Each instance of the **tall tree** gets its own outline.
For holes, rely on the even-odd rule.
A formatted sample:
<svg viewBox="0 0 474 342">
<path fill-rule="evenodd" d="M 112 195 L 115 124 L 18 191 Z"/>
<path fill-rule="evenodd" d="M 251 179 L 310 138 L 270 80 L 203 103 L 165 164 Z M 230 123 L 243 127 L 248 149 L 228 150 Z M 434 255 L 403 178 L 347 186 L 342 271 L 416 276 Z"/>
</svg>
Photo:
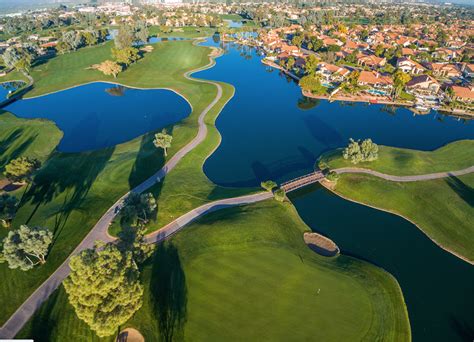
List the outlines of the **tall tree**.
<svg viewBox="0 0 474 342">
<path fill-rule="evenodd" d="M 78 317 L 89 325 L 100 337 L 109 336 L 115 333 L 119 326 L 127 322 L 142 305 L 143 288 L 139 280 L 139 271 L 130 251 L 124 253 L 116 246 L 112 244 L 104 245 L 100 244 L 93 249 L 84 250 L 78 255 L 72 257 L 69 265 L 71 270 L 70 275 L 63 282 L 69 301 L 74 308 Z"/>
<path fill-rule="evenodd" d="M 118 248 L 123 252 L 127 251 L 131 251 L 133 257 L 135 261 L 139 264 L 143 263 L 148 257 L 150 257 L 153 251 L 153 245 L 146 243 L 145 238 L 145 233 L 146 229 L 145 226 L 140 225 L 133 227 L 129 225 L 124 225 L 119 235 L 119 239 Z"/>
<path fill-rule="evenodd" d="M 133 192 L 128 195 L 129 196 L 125 199 L 124 206 L 121 211 L 122 223 L 128 224 L 141 225 L 146 225 L 155 211 L 157 207 L 156 201 L 152 193 L 145 193 L 141 194 Z"/>
<path fill-rule="evenodd" d="M 117 63 L 123 64 L 126 66 L 128 66 L 133 63 L 137 61 L 140 57 L 138 49 L 137 49 L 133 47 L 126 47 L 121 49 L 117 48 L 112 48 L 112 54 L 115 59 Z"/>
<path fill-rule="evenodd" d="M 165 158 L 167 155 L 167 149 L 171 147 L 171 143 L 173 138 L 172 136 L 167 134 L 167 132 L 164 128 L 161 133 L 159 133 L 155 134 L 155 137 L 153 142 L 155 146 L 155 147 L 163 149 Z"/>
<path fill-rule="evenodd" d="M 25 157 L 21 157 L 11 160 L 5 167 L 4 175 L 8 179 L 13 182 L 25 182 L 30 181 L 33 174 L 36 170 L 40 168 L 41 164 L 39 160 L 33 158 Z"/>
<path fill-rule="evenodd" d="M 11 231 L 3 241 L 3 258 L 8 262 L 9 268 L 15 269 L 19 268 L 24 271 L 26 271 L 38 264 L 44 264 L 46 261 L 46 257 L 48 250 L 53 238 L 53 234 L 46 228 L 38 227 L 29 227 L 23 224 L 19 229 Z"/>
<path fill-rule="evenodd" d="M 19 203 L 18 199 L 14 196 L 5 193 L 0 195 L 0 224 L 6 228 L 10 227 L 11 222 L 15 216 Z"/>
<path fill-rule="evenodd" d="M 118 74 L 122 71 L 122 66 L 115 62 L 110 60 L 106 60 L 98 65 L 96 69 L 107 75 L 113 75 L 114 78 L 116 78 Z"/>
<path fill-rule="evenodd" d="M 114 39 L 115 47 L 120 50 L 123 49 L 133 46 L 133 45 L 135 38 L 135 34 L 133 28 L 129 25 L 121 25 L 118 32 Z"/>
</svg>

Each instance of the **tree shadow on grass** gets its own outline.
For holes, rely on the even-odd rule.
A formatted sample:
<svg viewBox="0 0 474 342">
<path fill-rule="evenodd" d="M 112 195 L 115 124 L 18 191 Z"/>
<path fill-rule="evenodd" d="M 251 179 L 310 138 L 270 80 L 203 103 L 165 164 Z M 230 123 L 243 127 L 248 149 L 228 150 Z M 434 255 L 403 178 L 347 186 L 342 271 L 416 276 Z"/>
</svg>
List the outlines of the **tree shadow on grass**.
<svg viewBox="0 0 474 342">
<path fill-rule="evenodd" d="M 172 243 L 165 242 L 158 246 L 153 259 L 152 275 L 149 287 L 151 295 L 153 313 L 157 322 L 161 341 L 174 341 L 183 339 L 183 332 L 187 314 L 187 289 L 185 276 L 177 249 Z"/>
<path fill-rule="evenodd" d="M 2 156 L 4 157 L 0 159 L 0 167 L 2 168 L 8 163 L 12 160 L 17 158 L 21 156 L 27 149 L 30 145 L 32 145 L 38 135 L 34 135 L 29 137 L 18 146 L 12 151 L 7 154 L 9 155 Z M 6 145 L 4 147 L 3 143 L 1 148 L 0 149 L 4 150 L 3 149 Z M 0 151 L 0 156 L 2 153 L 2 151 Z M 8 146 L 7 149 L 11 146 Z"/>
<path fill-rule="evenodd" d="M 110 147 L 98 151 L 70 154 L 58 153 L 54 153 L 45 165 L 38 171 L 33 180 L 33 185 L 25 195 L 23 203 L 29 202 L 35 207 L 27 220 L 27 224 L 32 220 L 39 207 L 48 203 L 63 195 L 62 203 L 57 210 L 51 213 L 51 216 L 56 215 L 56 226 L 53 230 L 57 231 L 66 224 L 67 218 L 72 211 L 79 208 L 99 175 L 103 170 L 113 154 L 115 147 Z"/>
<path fill-rule="evenodd" d="M 130 188 L 132 189 L 141 183 L 156 172 L 162 168 L 165 163 L 163 151 L 156 148 L 153 143 L 155 132 L 150 132 L 143 135 L 138 153 L 137 154 L 136 159 L 128 180 Z M 172 135 L 172 128 L 167 130 Z"/>
<path fill-rule="evenodd" d="M 21 135 L 23 131 L 23 129 L 21 128 L 17 128 L 8 135 L 8 137 L 7 137 L 0 142 L 0 155 L 3 155 L 10 147 Z"/>
<path fill-rule="evenodd" d="M 59 293 L 60 289 L 56 290 L 34 315 L 31 320 L 30 328 L 27 333 L 27 338 L 34 338 L 35 341 L 43 342 L 47 342 L 52 340 L 53 331 L 56 327 L 57 322 L 55 316 L 53 312 L 56 304 L 58 301 Z"/>
<path fill-rule="evenodd" d="M 450 176 L 450 177 L 446 179 L 446 182 L 455 193 L 471 207 L 474 207 L 474 189 L 465 183 L 457 177 L 453 176 Z"/>
</svg>

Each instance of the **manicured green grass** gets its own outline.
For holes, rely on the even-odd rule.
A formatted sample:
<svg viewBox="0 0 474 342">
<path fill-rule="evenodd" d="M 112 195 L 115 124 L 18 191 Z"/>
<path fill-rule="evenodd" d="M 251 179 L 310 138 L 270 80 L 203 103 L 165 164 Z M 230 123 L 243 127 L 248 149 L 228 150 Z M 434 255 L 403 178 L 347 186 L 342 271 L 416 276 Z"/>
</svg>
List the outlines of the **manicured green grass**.
<svg viewBox="0 0 474 342">
<path fill-rule="evenodd" d="M 24 198 L 17 216 L 13 223 L 13 227 L 26 223 L 46 226 L 54 231 L 55 239 L 46 264 L 28 272 L 9 270 L 5 264 L 0 265 L 0 302 L 4 303 L 0 312 L 0 320 L 2 324 L 28 296 L 38 286 L 61 264 L 88 232 L 107 209 L 122 195 L 161 168 L 165 161 L 161 150 L 157 150 L 152 144 L 153 132 L 115 147 L 87 153 L 66 154 L 60 153 L 53 154 L 35 179 L 36 186 L 29 189 Z M 157 43 L 153 52 L 146 55 L 144 59 L 124 72 L 117 81 L 127 85 L 141 87 L 164 87 L 173 89 L 187 98 L 191 104 L 193 109 L 189 117 L 168 129 L 174 134 L 173 145 L 169 151 L 169 159 L 197 134 L 197 117 L 206 106 L 215 98 L 217 90 L 214 85 L 185 79 L 183 73 L 207 64 L 209 60 L 209 48 L 194 46 L 191 41 Z M 36 94 L 48 92 L 88 81 L 109 80 L 96 71 L 82 69 L 85 65 L 101 55 L 104 45 L 76 52 L 76 59 L 71 58 L 74 54 L 65 55 L 51 60 L 34 72 L 45 74 L 35 87 Z M 228 197 L 225 192 L 209 186 L 207 190 L 213 194 L 213 198 Z M 199 174 L 189 175 L 190 179 L 203 179 L 202 169 L 196 168 Z M 164 217 L 169 217 L 164 208 L 160 214 Z M 0 238 L 7 234 L 5 230 L 0 233 Z M 173 188 L 171 181 L 167 179 L 170 189 Z M 213 115 L 218 115 L 217 106 Z M 82 60 L 85 53 L 88 57 Z"/>
<path fill-rule="evenodd" d="M 151 26 L 149 30 L 150 35 L 155 35 L 159 37 L 168 37 L 191 38 L 199 38 L 209 36 L 215 33 L 216 29 L 205 27 L 184 27 L 172 28 L 172 31 L 170 33 L 166 33 L 162 32 L 159 26 Z"/>
<path fill-rule="evenodd" d="M 407 313 L 400 289 L 394 278 L 384 271 L 365 262 L 342 255 L 336 258 L 325 258 L 314 253 L 304 244 L 302 234 L 309 229 L 300 219 L 291 204 L 281 204 L 274 201 L 267 201 L 259 204 L 223 210 L 212 214 L 191 225 L 170 240 L 158 247 L 154 257 L 143 267 L 142 280 L 145 288 L 144 305 L 126 325 L 137 328 L 147 341 L 170 340 L 295 340 L 354 341 L 365 340 L 410 341 L 410 330 Z M 18 336 L 34 338 L 39 341 L 98 340 L 85 324 L 76 317 L 62 287 L 42 307 Z"/>
<path fill-rule="evenodd" d="M 24 75 L 24 74 L 15 70 L 8 73 L 8 74 L 2 77 L 0 77 L 0 82 L 17 81 L 21 81 L 28 82 L 28 80 Z"/>
<path fill-rule="evenodd" d="M 407 218 L 416 224 L 432 239 L 449 250 L 472 261 L 474 261 L 474 197 L 474 174 L 437 180 L 406 183 L 392 182 L 368 175 L 354 174 L 342 174 L 335 188 L 336 192 L 350 199 L 399 214 Z M 322 156 L 321 160 L 328 164 L 331 169 L 343 167 L 358 167 L 370 169 L 393 175 L 413 175 L 460 170 L 474 165 L 474 140 L 461 140 L 446 145 L 434 151 L 422 151 L 380 146 L 378 161 L 355 164 L 343 159 L 341 150 L 330 152 Z"/>
<path fill-rule="evenodd" d="M 340 177 L 335 188 L 336 192 L 346 197 L 357 201 L 402 215 L 416 224 L 432 239 L 446 248 L 474 262 L 474 174 L 437 180 L 405 183 L 390 182 L 373 176 L 357 174 L 345 174 Z"/>
<path fill-rule="evenodd" d="M 42 162 L 46 161 L 62 137 L 62 133 L 52 121 L 38 119 L 34 120 L 27 120 L 18 118 L 10 113 L 0 110 L 0 172 L 2 172 L 5 165 L 10 161 L 20 156 L 26 156 L 38 159 Z M 1 179 L 4 174 L 0 174 Z"/>
<path fill-rule="evenodd" d="M 325 162 L 332 169 L 344 167 L 357 167 L 375 170 L 384 173 L 394 175 L 415 175 L 458 170 L 466 168 L 474 165 L 474 140 L 462 140 L 453 142 L 433 151 L 422 151 L 390 147 L 386 146 L 379 146 L 379 157 L 377 161 L 360 163 L 355 165 L 348 160 L 343 159 L 341 149 L 330 152 L 321 157 L 321 161 Z"/>
<path fill-rule="evenodd" d="M 243 17 L 237 14 L 222 14 L 220 16 L 222 20 L 229 20 L 240 21 L 244 18 Z"/>
<path fill-rule="evenodd" d="M 149 223 L 147 231 L 150 232 L 155 231 L 175 219 L 193 209 L 205 203 L 223 198 L 239 196 L 253 192 L 260 191 L 260 189 L 236 188 L 228 188 L 218 187 L 207 178 L 202 169 L 204 163 L 206 159 L 218 146 L 220 142 L 220 135 L 214 124 L 217 117 L 221 109 L 233 95 L 234 91 L 233 87 L 224 83 L 219 83 L 223 89 L 223 95 L 216 105 L 206 116 L 205 122 L 208 126 L 208 133 L 205 142 L 201 144 L 189 154 L 185 156 L 169 175 L 163 179 L 150 190 L 159 201 L 157 203 L 157 216 Z M 118 218 L 109 229 L 109 233 L 115 236 L 121 231 Z"/>
</svg>

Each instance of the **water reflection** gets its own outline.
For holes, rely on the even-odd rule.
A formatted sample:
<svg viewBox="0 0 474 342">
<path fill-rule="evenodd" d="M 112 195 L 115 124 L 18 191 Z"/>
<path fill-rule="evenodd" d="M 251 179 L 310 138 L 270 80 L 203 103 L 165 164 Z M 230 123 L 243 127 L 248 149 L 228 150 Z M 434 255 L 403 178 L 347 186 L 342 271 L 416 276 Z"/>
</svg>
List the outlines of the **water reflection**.
<svg viewBox="0 0 474 342">
<path fill-rule="evenodd" d="M 205 163 L 204 170 L 209 178 L 220 185 L 231 186 L 257 186 L 263 180 L 259 175 L 265 174 L 279 183 L 313 170 L 315 160 L 309 160 L 301 154 L 299 147 L 303 146 L 316 157 L 329 149 L 345 145 L 349 138 L 360 139 L 369 137 L 379 144 L 425 150 L 432 150 L 452 141 L 467 138 L 474 138 L 474 124 L 435 112 L 425 115 L 415 115 L 405 108 L 364 103 L 319 101 L 313 105 L 311 100 L 303 98 L 300 89 L 291 78 L 280 72 L 268 72 L 269 68 L 261 62 L 262 57 L 254 48 L 239 45 L 232 42 L 221 42 L 214 37 L 207 40 L 205 45 L 220 46 L 225 52 L 214 68 L 198 73 L 199 77 L 227 82 L 236 88 L 235 96 L 225 107 L 217 120 L 217 126 L 223 137 L 221 144 L 217 150 Z M 255 172 L 255 165 L 259 165 L 258 169 L 267 172 Z M 241 139 L 244 131 L 246 139 Z"/>
<path fill-rule="evenodd" d="M 54 121 L 60 129 L 65 133 L 57 149 L 63 152 L 79 152 L 109 147 L 132 139 L 142 134 L 160 129 L 183 119 L 190 113 L 190 106 L 183 98 L 168 90 L 157 89 L 145 90 L 131 89 L 119 85 L 115 86 L 107 83 L 94 83 L 36 98 L 18 101 L 5 108 L 21 118 L 45 118 Z"/>
<path fill-rule="evenodd" d="M 438 247 L 415 226 L 400 217 L 344 200 L 318 185 L 292 193 L 290 197 L 302 218 L 312 229 L 329 237 L 335 241 L 343 253 L 368 261 L 383 268 L 395 276 L 401 286 L 408 308 L 414 341 L 469 341 L 474 335 L 474 317 L 471 312 L 474 305 L 474 267 Z"/>
</svg>

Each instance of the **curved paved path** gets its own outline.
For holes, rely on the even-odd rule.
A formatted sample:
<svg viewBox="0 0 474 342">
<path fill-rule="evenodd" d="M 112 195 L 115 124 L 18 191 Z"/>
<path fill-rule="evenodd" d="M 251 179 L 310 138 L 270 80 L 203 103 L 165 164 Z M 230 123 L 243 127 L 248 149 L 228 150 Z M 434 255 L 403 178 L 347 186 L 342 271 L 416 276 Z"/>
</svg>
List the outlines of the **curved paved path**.
<svg viewBox="0 0 474 342">
<path fill-rule="evenodd" d="M 216 85 L 217 93 L 214 99 L 201 113 L 198 118 L 198 132 L 194 139 L 175 154 L 162 168 L 149 178 L 129 192 L 125 194 L 110 208 L 106 212 L 87 235 L 55 272 L 38 287 L 16 311 L 0 329 L 0 338 L 13 338 L 41 305 L 59 286 L 64 279 L 68 276 L 70 270 L 69 265 L 70 257 L 85 249 L 92 248 L 95 241 L 100 240 L 107 242 L 111 242 L 115 239 L 106 233 L 108 228 L 117 214 L 117 208 L 121 208 L 126 197 L 132 192 L 140 193 L 148 189 L 165 176 L 175 167 L 182 158 L 201 143 L 207 137 L 207 127 L 204 121 L 206 115 L 217 103 L 222 98 L 222 88 L 219 84 L 215 82 L 191 78 L 191 74 L 210 68 L 215 64 L 214 58 L 219 56 L 212 56 L 209 65 L 184 73 L 185 78 L 194 81 Z M 156 236 L 155 241 L 162 239 L 174 233 L 181 227 L 180 223 L 186 220 L 191 221 L 189 216 L 187 219 L 179 218 L 167 226 L 167 230 Z M 213 206 L 212 203 L 193 210 L 194 214 L 194 219 L 220 205 L 224 205 L 223 201 L 217 201 Z M 249 203 L 253 198 L 240 198 L 230 199 L 229 204 L 235 205 Z M 200 215 L 196 216 L 201 208 L 202 211 Z"/>
<path fill-rule="evenodd" d="M 368 169 L 358 168 L 344 168 L 334 169 L 334 171 L 339 174 L 350 173 L 360 173 L 372 175 L 386 180 L 397 182 L 406 182 L 423 181 L 464 175 L 474 172 L 474 166 L 473 166 L 460 170 L 427 174 L 406 176 L 398 176 L 386 174 L 376 171 Z"/>
</svg>

